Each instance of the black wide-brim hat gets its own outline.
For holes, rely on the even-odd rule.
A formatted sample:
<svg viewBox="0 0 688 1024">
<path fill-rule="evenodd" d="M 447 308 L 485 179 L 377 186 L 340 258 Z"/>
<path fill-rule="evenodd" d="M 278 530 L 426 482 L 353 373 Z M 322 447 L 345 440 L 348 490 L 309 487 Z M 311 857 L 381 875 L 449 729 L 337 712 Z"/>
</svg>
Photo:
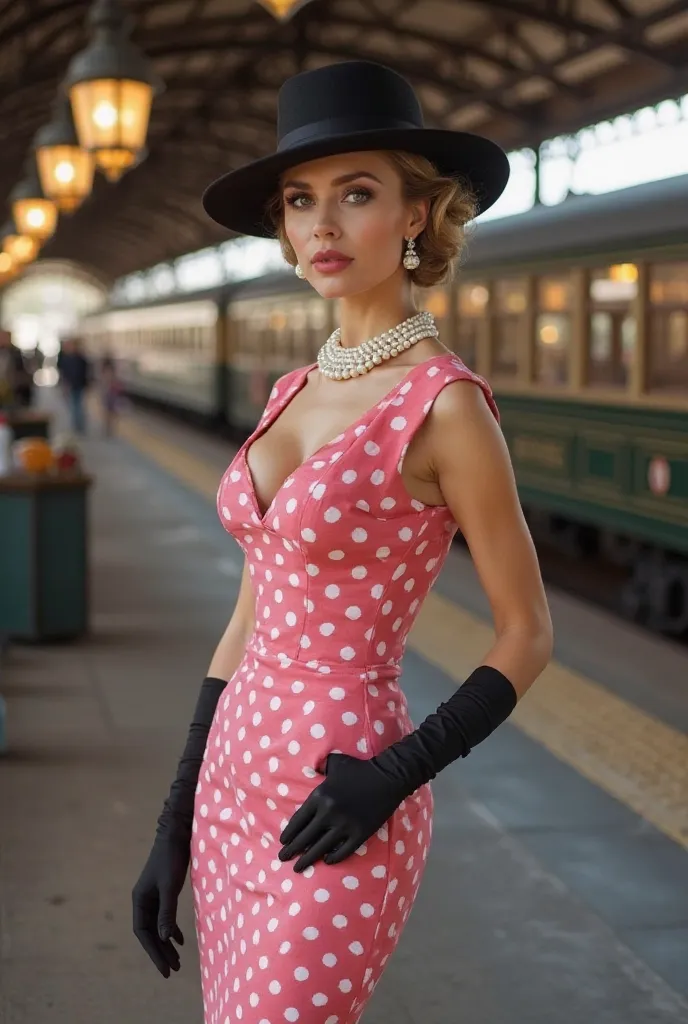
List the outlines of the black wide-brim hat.
<svg viewBox="0 0 688 1024">
<path fill-rule="evenodd" d="M 509 164 L 505 152 L 489 139 L 466 132 L 425 128 L 420 104 L 411 85 L 397 72 L 373 62 L 355 61 L 334 64 L 293 76 L 282 85 L 278 95 L 277 152 L 223 175 L 209 186 L 202 197 L 205 210 L 215 222 L 238 233 L 271 238 L 276 233 L 266 209 L 278 191 L 281 174 L 289 168 L 311 160 L 342 153 L 377 150 L 399 150 L 427 157 L 441 175 L 465 181 L 476 197 L 480 214 L 492 206 L 503 192 L 509 177 Z"/>
</svg>

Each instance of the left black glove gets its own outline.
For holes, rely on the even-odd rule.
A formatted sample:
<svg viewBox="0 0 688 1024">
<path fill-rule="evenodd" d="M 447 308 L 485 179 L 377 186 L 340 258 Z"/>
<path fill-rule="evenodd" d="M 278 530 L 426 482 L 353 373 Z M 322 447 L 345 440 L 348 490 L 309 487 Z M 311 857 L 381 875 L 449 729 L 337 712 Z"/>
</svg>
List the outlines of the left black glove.
<svg viewBox="0 0 688 1024">
<path fill-rule="evenodd" d="M 348 858 L 389 819 L 401 802 L 456 759 L 465 756 L 511 714 L 517 702 L 517 695 L 511 683 L 501 672 L 489 666 L 479 666 L 459 689 L 413 732 L 370 759 L 360 759 L 340 752 L 328 755 L 325 770 L 326 777 L 294 814 L 280 836 L 283 846 L 278 855 L 283 862 L 301 854 L 293 869 L 298 873 L 321 859 L 331 865 Z"/>
<path fill-rule="evenodd" d="M 202 685 L 183 754 L 179 762 L 178 771 L 158 822 L 157 834 L 149 857 L 132 893 L 134 933 L 164 978 L 180 968 L 179 953 L 171 940 L 181 945 L 185 939 L 176 921 L 178 900 L 184 885 L 189 862 L 196 789 L 210 729 L 218 702 L 227 684 L 225 680 L 207 676 Z"/>
</svg>

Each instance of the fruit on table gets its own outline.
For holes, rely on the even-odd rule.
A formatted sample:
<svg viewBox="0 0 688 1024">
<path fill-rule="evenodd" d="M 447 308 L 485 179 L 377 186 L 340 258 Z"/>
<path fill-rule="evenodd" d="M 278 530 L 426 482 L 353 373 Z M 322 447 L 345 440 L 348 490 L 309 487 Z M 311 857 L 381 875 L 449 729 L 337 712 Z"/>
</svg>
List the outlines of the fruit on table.
<svg viewBox="0 0 688 1024">
<path fill-rule="evenodd" d="M 68 434 L 64 434 L 56 439 L 52 447 L 55 458 L 55 465 L 58 470 L 63 471 L 77 468 L 80 464 L 80 451 L 79 446 L 74 437 Z"/>
<path fill-rule="evenodd" d="M 62 471 L 72 469 L 79 465 L 79 459 L 77 453 L 72 450 L 66 449 L 56 454 L 55 461 L 56 468 Z"/>
<path fill-rule="evenodd" d="M 37 437 L 28 437 L 15 442 L 13 449 L 16 465 L 28 472 L 37 473 L 45 473 L 55 466 L 55 458 L 49 444 L 45 439 Z"/>
</svg>

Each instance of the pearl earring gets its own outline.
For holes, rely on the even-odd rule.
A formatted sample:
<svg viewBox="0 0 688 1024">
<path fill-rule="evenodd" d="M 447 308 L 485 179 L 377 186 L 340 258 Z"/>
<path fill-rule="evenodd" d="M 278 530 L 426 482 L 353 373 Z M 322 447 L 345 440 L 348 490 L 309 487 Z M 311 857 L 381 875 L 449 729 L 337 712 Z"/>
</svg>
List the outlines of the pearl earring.
<svg viewBox="0 0 688 1024">
<path fill-rule="evenodd" d="M 409 237 L 406 239 L 407 243 L 407 247 L 406 252 L 403 258 L 403 265 L 406 270 L 411 271 L 417 269 L 420 264 L 420 259 L 418 255 L 415 251 L 415 242 L 413 238 Z"/>
<path fill-rule="evenodd" d="M 305 274 L 300 265 L 297 263 L 294 269 L 297 277 L 302 280 L 305 279 Z"/>
</svg>

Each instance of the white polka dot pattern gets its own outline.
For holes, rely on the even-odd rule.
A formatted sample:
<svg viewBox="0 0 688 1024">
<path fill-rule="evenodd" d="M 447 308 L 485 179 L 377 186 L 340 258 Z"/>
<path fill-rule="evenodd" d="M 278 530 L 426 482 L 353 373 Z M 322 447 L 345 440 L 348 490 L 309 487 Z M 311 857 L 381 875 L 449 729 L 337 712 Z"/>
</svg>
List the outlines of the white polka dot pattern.
<svg viewBox="0 0 688 1024">
<path fill-rule="evenodd" d="M 455 380 L 472 380 L 482 387 L 496 415 L 489 388 L 453 356 L 446 354 L 413 368 L 384 400 L 312 456 L 286 480 L 263 515 L 258 505 L 245 455 L 252 441 L 271 425 L 313 367 L 292 372 L 277 382 L 258 427 L 221 479 L 217 514 L 246 554 L 256 599 L 256 631 L 218 706 L 199 779 L 193 828 L 191 875 L 200 955 L 205 1024 L 356 1024 L 397 943 L 414 902 L 427 857 L 432 827 L 432 795 L 426 786 L 404 802 L 388 822 L 351 857 L 338 866 L 319 863 L 299 875 L 278 859 L 280 831 L 320 780 L 327 755 L 334 750 L 368 758 L 413 729 L 398 681 L 406 638 L 422 602 L 439 573 L 456 527 L 447 507 L 430 508 L 407 495 L 400 473 L 406 448 L 442 387 Z"/>
</svg>

